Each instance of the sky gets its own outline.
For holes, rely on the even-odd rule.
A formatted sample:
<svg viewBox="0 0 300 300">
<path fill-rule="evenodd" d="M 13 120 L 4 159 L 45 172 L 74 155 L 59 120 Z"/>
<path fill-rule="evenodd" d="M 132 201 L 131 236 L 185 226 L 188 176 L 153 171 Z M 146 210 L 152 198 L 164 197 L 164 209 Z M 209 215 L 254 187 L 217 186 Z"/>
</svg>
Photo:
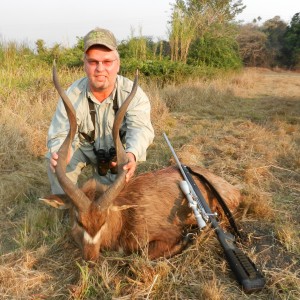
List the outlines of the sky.
<svg viewBox="0 0 300 300">
<path fill-rule="evenodd" d="M 151 36 L 154 40 L 167 38 L 168 24 L 171 14 L 171 6 L 176 0 L 154 0 L 150 1 L 136 0 L 88 0 L 84 1 L 70 0 L 2 0 L 0 12 L 0 41 L 14 41 L 20 43 L 25 43 L 33 47 L 36 39 L 43 39 L 49 48 L 56 43 L 66 46 L 73 46 L 76 42 L 78 37 L 83 37 L 87 32 L 96 27 L 106 28 L 112 31 L 115 35 L 118 41 L 130 38 L 131 35 L 138 36 L 141 34 L 147 36 Z M 243 4 L 247 6 L 243 13 L 237 16 L 237 20 L 242 20 L 247 23 L 260 16 L 263 22 L 279 15 L 283 21 L 289 22 L 294 14 L 300 11 L 300 0 L 243 0 Z"/>
</svg>

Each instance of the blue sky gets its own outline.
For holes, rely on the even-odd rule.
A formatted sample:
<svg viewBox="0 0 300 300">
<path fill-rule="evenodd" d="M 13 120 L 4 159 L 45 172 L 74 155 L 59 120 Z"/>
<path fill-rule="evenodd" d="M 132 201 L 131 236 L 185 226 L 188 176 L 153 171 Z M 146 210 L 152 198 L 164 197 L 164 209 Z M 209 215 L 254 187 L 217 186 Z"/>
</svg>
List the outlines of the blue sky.
<svg viewBox="0 0 300 300">
<path fill-rule="evenodd" d="M 73 46 L 76 41 L 77 36 L 82 37 L 90 30 L 97 26 L 109 29 L 115 33 L 117 40 L 127 39 L 131 34 L 133 28 L 135 35 L 139 35 L 140 31 L 144 35 L 150 36 L 161 39 L 167 37 L 167 23 L 170 18 L 171 12 L 171 7 L 170 3 L 174 3 L 174 0 L 154 0 L 150 1 L 134 0 L 111 0 L 107 1 L 95 0 L 80 1 L 76 0 L 7 0 L 1 2 L 0 19 L 0 41 L 14 41 L 32 44 L 38 39 L 43 39 L 49 47 L 54 43 L 58 43 L 68 46 Z M 300 0 L 294 0 L 276 1 L 272 0 L 244 0 L 243 3 L 248 6 L 243 13 L 237 18 L 246 22 L 250 22 L 259 16 L 265 21 L 278 15 L 285 21 L 289 22 L 291 18 L 295 13 L 300 12 Z"/>
</svg>

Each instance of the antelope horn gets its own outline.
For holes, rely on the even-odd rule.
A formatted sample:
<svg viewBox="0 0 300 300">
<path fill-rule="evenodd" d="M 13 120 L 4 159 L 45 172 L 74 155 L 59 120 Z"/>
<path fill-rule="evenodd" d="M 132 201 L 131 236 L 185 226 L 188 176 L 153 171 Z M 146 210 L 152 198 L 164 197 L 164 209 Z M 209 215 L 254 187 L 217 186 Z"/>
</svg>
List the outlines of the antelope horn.
<svg viewBox="0 0 300 300">
<path fill-rule="evenodd" d="M 59 182 L 66 195 L 68 195 L 74 205 L 81 211 L 87 211 L 90 201 L 86 195 L 66 176 L 66 170 L 68 153 L 71 148 L 72 142 L 76 133 L 77 129 L 76 113 L 74 108 L 70 100 L 61 86 L 58 80 L 55 61 L 53 63 L 53 81 L 56 89 L 61 97 L 67 113 L 70 125 L 69 133 L 58 151 L 58 157 L 57 166 L 55 167 L 55 171 Z"/>
<path fill-rule="evenodd" d="M 97 203 L 100 209 L 102 210 L 107 209 L 113 199 L 118 195 L 125 185 L 125 179 L 127 170 L 123 170 L 124 165 L 128 163 L 128 159 L 120 138 L 119 131 L 128 107 L 131 101 L 134 97 L 136 93 L 138 85 L 138 69 L 136 72 L 135 78 L 132 89 L 130 93 L 124 102 L 119 109 L 115 117 L 112 132 L 114 142 L 116 150 L 117 157 L 118 175 L 113 183 L 100 198 L 97 199 Z"/>
</svg>

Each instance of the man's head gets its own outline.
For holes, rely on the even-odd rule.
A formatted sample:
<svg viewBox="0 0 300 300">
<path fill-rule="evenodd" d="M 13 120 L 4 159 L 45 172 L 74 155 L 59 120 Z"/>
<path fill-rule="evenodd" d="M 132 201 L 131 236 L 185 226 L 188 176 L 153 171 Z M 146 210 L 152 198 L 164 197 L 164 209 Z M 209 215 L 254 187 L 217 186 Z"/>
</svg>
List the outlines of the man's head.
<svg viewBox="0 0 300 300">
<path fill-rule="evenodd" d="M 89 32 L 84 38 L 84 68 L 88 78 L 91 91 L 95 94 L 97 92 L 102 92 L 110 94 L 114 88 L 116 80 L 117 74 L 119 71 L 120 66 L 120 62 L 119 55 L 117 49 L 117 43 L 115 38 L 113 34 L 108 30 L 99 28 L 95 28 L 95 29 Z"/>
</svg>

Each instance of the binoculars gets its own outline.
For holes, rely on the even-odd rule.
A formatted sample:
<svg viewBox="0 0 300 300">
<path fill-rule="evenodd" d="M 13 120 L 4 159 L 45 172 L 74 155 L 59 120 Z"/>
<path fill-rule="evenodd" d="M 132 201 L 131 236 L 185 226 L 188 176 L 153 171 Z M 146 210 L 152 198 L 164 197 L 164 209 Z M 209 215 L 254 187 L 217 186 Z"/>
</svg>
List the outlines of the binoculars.
<svg viewBox="0 0 300 300">
<path fill-rule="evenodd" d="M 117 166 L 113 167 L 110 167 L 110 164 L 112 161 L 115 162 L 117 161 L 116 152 L 115 148 L 113 147 L 112 147 L 107 151 L 103 149 L 95 150 L 94 148 L 94 152 L 96 156 L 97 160 L 97 170 L 100 176 L 105 176 L 107 173 L 110 168 L 111 173 L 113 174 L 117 174 Z"/>
</svg>

